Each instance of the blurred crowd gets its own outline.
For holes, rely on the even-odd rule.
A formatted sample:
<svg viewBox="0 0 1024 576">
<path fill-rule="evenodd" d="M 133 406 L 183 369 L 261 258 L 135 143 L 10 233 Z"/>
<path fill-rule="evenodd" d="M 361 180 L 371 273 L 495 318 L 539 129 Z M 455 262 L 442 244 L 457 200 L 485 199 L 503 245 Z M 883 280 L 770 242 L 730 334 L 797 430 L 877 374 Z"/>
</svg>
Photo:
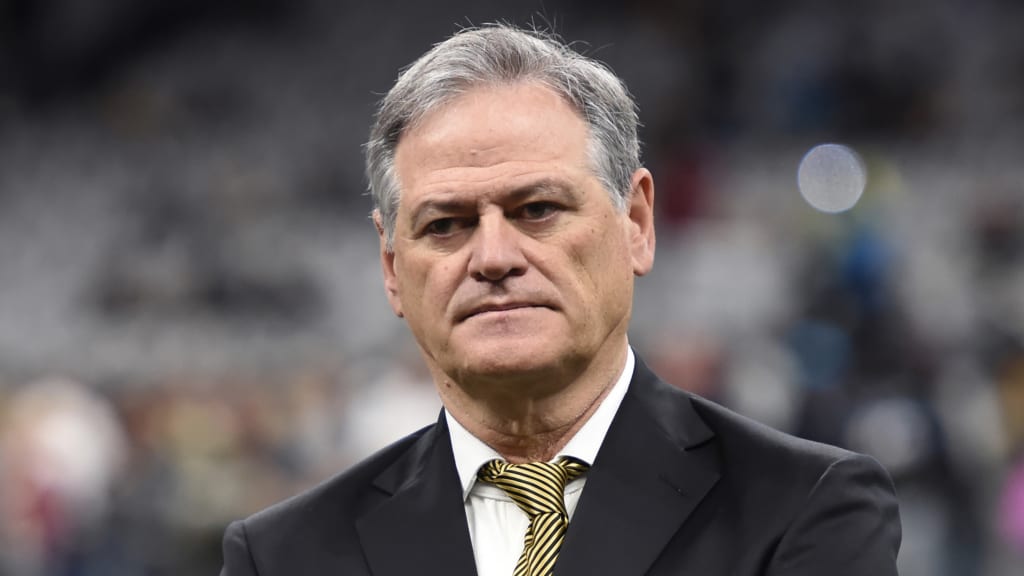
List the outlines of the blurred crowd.
<svg viewBox="0 0 1024 576">
<path fill-rule="evenodd" d="M 147 7 L 125 0 L 0 0 L 0 576 L 127 576 L 217 573 L 224 525 L 323 480 L 370 452 L 435 419 L 440 407 L 413 343 L 385 303 L 360 159 L 374 101 L 405 63 L 460 26 L 500 19 L 552 27 L 624 76 L 640 105 L 646 161 L 655 175 L 659 218 L 656 270 L 638 282 L 631 344 L 663 378 L 786 431 L 871 454 L 886 466 L 896 482 L 905 532 L 899 565 L 904 576 L 996 576 L 1020 574 L 1024 565 L 1024 164 L 1024 36 L 1024 5 L 1010 0 L 846 3 L 725 1 L 547 2 L 508 8 L 495 1 L 406 4 L 388 0 L 357 6 L 323 0 L 183 1 Z M 805 204 L 797 188 L 796 167 L 811 145 L 841 140 L 861 154 L 869 178 L 862 200 L 848 213 L 824 215 Z"/>
</svg>

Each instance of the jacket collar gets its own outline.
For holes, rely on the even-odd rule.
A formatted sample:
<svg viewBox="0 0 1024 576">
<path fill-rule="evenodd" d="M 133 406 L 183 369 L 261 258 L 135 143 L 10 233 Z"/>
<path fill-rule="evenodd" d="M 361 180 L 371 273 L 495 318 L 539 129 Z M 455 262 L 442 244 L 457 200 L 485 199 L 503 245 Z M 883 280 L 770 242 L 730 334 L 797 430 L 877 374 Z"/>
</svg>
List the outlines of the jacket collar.
<svg viewBox="0 0 1024 576">
<path fill-rule="evenodd" d="M 371 572 L 377 576 L 404 576 L 415 573 L 444 574 L 454 576 L 469 576 L 477 574 L 462 498 L 445 420 L 442 414 L 435 426 L 414 443 L 407 454 L 377 477 L 373 485 L 391 497 L 357 521 L 357 529 Z"/>
<path fill-rule="evenodd" d="M 689 396 L 661 381 L 638 358 L 631 384 L 592 468 L 555 568 L 555 575 L 566 576 L 600 573 L 626 576 L 644 574 L 674 535 L 719 478 L 719 466 L 711 443 L 713 434 L 694 410 Z"/>
</svg>

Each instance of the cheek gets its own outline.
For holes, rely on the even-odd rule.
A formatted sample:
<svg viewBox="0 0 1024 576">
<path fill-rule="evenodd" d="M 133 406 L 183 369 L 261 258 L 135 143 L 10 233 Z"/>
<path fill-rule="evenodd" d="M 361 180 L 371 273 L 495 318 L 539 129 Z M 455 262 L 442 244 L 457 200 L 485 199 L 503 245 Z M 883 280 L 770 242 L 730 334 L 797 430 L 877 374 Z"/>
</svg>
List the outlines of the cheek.
<svg viewBox="0 0 1024 576">
<path fill-rule="evenodd" d="M 628 249 L 617 226 L 611 225 L 603 227 L 596 226 L 575 238 L 567 251 L 583 298 L 599 300 L 598 305 L 605 305 L 607 300 L 614 300 L 630 294 L 629 283 L 632 276 L 632 269 Z"/>
<path fill-rule="evenodd" d="M 421 315 L 437 318 L 445 315 L 454 295 L 461 283 L 462 276 L 456 263 L 448 261 L 435 261 L 427 265 L 419 266 L 406 277 L 405 284 L 406 292 L 415 298 L 415 302 L 408 303 L 422 311 Z"/>
<path fill-rule="evenodd" d="M 414 247 L 406 248 L 404 257 L 396 262 L 396 271 L 399 280 L 404 290 L 411 294 L 424 292 L 430 284 L 436 282 L 436 278 L 445 273 L 448 265 L 441 259 Z"/>
</svg>

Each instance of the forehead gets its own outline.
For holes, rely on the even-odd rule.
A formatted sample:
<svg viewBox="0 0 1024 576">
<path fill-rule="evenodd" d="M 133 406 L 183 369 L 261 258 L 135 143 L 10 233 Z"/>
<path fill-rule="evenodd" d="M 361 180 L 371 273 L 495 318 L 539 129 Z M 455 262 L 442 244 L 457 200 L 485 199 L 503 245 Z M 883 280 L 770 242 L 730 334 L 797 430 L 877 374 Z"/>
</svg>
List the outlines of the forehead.
<svg viewBox="0 0 1024 576">
<path fill-rule="evenodd" d="M 488 86 L 474 88 L 424 115 L 401 139 L 396 149 L 395 166 L 405 205 L 405 197 L 462 186 L 502 185 L 507 180 L 536 178 L 541 176 L 566 177 L 587 169 L 588 130 L 584 121 L 572 106 L 553 90 L 535 83 L 519 83 L 510 85 Z"/>
</svg>

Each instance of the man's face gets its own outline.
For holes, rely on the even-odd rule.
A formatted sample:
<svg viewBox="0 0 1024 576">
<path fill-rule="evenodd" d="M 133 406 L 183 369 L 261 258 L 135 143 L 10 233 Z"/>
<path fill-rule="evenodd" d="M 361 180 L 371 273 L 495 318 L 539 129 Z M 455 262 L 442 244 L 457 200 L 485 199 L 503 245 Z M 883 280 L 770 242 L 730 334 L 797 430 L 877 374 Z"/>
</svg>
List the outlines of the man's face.
<svg viewBox="0 0 1024 576">
<path fill-rule="evenodd" d="M 633 276 L 647 273 L 653 262 L 654 239 L 651 210 L 653 186 L 649 172 L 641 169 L 634 175 L 632 196 L 626 211 L 619 211 L 591 169 L 587 152 L 588 132 L 584 121 L 554 92 L 537 84 L 525 83 L 506 86 L 476 88 L 428 114 L 401 138 L 394 161 L 401 191 L 392 252 L 382 249 L 385 284 L 394 311 L 406 319 L 436 378 L 453 380 L 470 394 L 483 394 L 498 382 L 544 386 L 540 382 L 570 378 L 582 372 L 598 354 L 623 353 L 632 300 Z"/>
</svg>

